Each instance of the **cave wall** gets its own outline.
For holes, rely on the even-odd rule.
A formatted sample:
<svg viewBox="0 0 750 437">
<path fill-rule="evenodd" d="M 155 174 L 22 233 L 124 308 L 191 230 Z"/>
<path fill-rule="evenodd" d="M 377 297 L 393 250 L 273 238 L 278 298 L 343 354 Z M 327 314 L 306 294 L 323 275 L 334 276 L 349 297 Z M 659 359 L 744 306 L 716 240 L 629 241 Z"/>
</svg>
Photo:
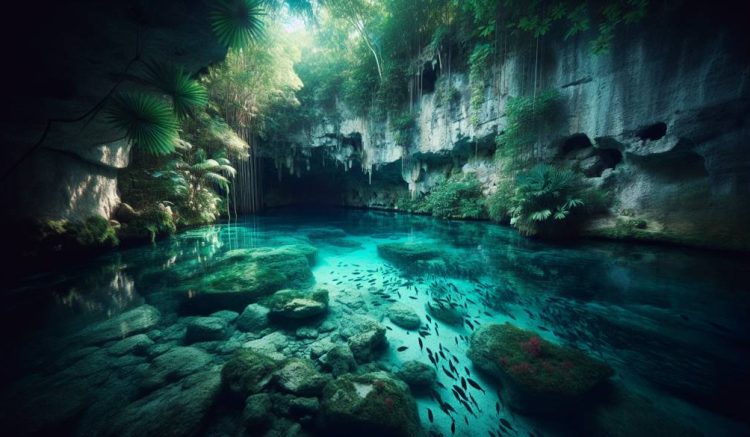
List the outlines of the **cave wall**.
<svg viewBox="0 0 750 437">
<path fill-rule="evenodd" d="M 612 190 L 614 201 L 609 215 L 591 222 L 587 233 L 605 236 L 622 218 L 647 221 L 647 238 L 750 251 L 750 233 L 746 228 L 750 195 L 750 59 L 750 47 L 735 26 L 686 22 L 684 17 L 672 14 L 671 21 L 658 16 L 641 25 L 619 32 L 608 53 L 595 55 L 590 52 L 590 34 L 564 41 L 550 38 L 542 41 L 538 90 L 555 89 L 560 93 L 565 111 L 563 125 L 545 140 L 543 155 L 581 170 L 593 185 Z M 509 97 L 533 94 L 534 46 L 518 47 L 492 68 L 477 125 L 470 123 L 468 75 L 454 72 L 449 81 L 457 91 L 456 99 L 438 99 L 435 92 L 424 94 L 418 106 L 415 135 L 406 147 L 399 146 L 387 122 L 353 116 L 345 107 L 339 107 L 338 124 L 324 118 L 310 131 L 289 136 L 296 145 L 294 155 L 275 162 L 290 169 L 295 178 L 304 180 L 307 173 L 320 173 L 321 169 L 308 170 L 311 152 L 322 151 L 340 166 L 329 165 L 325 171 L 340 178 L 354 167 L 371 176 L 372 184 L 380 179 L 380 168 L 401 168 L 402 184 L 393 190 L 427 192 L 437 175 L 459 170 L 477 174 L 487 194 L 494 191 L 499 170 L 493 160 L 494 137 L 507 126 L 505 110 Z M 350 191 L 336 198 L 341 205 L 389 207 L 382 200 L 388 197 L 369 187 L 369 178 L 351 177 L 343 185 Z M 360 149 L 341 143 L 340 138 L 361 137 Z M 277 192 L 305 182 L 283 183 L 274 184 Z M 293 204 L 294 196 L 292 191 L 283 196 L 270 196 Z"/>
<path fill-rule="evenodd" d="M 116 169 L 126 166 L 130 146 L 123 141 L 124 133 L 115 129 L 107 122 L 104 107 L 108 96 L 133 86 L 127 78 L 142 71 L 145 61 L 156 60 L 176 63 L 195 73 L 224 58 L 227 50 L 216 41 L 208 20 L 210 2 L 202 0 L 164 0 L 157 2 L 122 0 L 99 2 L 87 0 L 57 1 L 15 3 L 13 10 L 3 15 L 0 27 L 0 41 L 8 64 L 4 74 L 8 90 L 0 115 L 0 179 L 1 219 L 12 221 L 25 218 L 82 219 L 96 214 L 108 217 L 119 201 L 116 185 Z"/>
</svg>

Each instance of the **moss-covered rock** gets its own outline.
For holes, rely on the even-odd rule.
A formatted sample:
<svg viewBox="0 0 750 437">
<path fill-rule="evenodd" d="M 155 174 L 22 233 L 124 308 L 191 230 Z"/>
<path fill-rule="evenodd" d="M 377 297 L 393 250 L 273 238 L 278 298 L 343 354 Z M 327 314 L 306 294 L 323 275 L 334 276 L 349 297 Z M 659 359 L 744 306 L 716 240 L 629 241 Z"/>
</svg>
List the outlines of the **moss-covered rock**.
<svg viewBox="0 0 750 437">
<path fill-rule="evenodd" d="M 248 349 L 244 349 L 237 352 L 223 367 L 221 373 L 222 384 L 231 392 L 243 396 L 248 396 L 259 392 L 265 388 L 271 381 L 274 373 L 279 367 L 279 363 L 266 355 Z"/>
<path fill-rule="evenodd" d="M 463 322 L 464 313 L 461 307 L 454 303 L 449 302 L 445 300 L 430 300 L 425 306 L 428 313 L 436 319 L 450 325 L 459 325 Z"/>
<path fill-rule="evenodd" d="M 319 316 L 327 312 L 329 299 L 327 290 L 320 289 L 310 292 L 291 289 L 284 289 L 277 292 L 262 302 L 270 309 L 270 316 L 278 318 L 301 320 Z"/>
<path fill-rule="evenodd" d="M 414 390 L 426 390 L 432 388 L 436 380 L 436 371 L 432 366 L 418 361 L 413 360 L 404 362 L 401 368 L 397 374 L 398 377 L 405 382 Z"/>
<path fill-rule="evenodd" d="M 392 323 L 407 330 L 411 330 L 418 329 L 421 324 L 421 320 L 419 316 L 412 307 L 402 303 L 395 303 L 388 308 L 388 316 Z"/>
<path fill-rule="evenodd" d="M 421 436 L 422 432 L 414 398 L 412 397 L 406 384 L 383 372 L 378 372 L 361 375 L 344 375 L 328 383 L 324 389 L 321 406 L 321 420 L 327 435 L 344 436 L 358 435 L 363 436 L 381 436 L 408 437 Z"/>
<path fill-rule="evenodd" d="M 330 376 L 322 374 L 316 369 L 312 361 L 308 359 L 298 359 L 294 358 L 285 362 L 281 368 L 275 374 L 276 384 L 283 390 L 292 394 L 304 396 L 315 395 L 319 395 L 323 388 L 329 380 Z"/>
<path fill-rule="evenodd" d="M 237 249 L 228 252 L 206 266 L 205 270 L 197 273 L 191 271 L 190 275 L 183 283 L 179 290 L 191 292 L 191 298 L 184 303 L 197 311 L 206 312 L 222 309 L 232 309 L 240 312 L 248 305 L 283 288 L 292 287 L 307 287 L 314 281 L 310 267 L 318 250 L 308 245 L 298 244 L 271 248 Z"/>
<path fill-rule="evenodd" d="M 408 241 L 406 242 L 396 242 L 379 244 L 377 248 L 379 256 L 401 267 L 409 267 L 413 262 L 434 259 L 441 257 L 441 252 L 436 248 L 437 244 L 424 241 Z"/>
<path fill-rule="evenodd" d="M 613 374 L 613 370 L 605 364 L 591 358 L 577 350 L 559 346 L 542 339 L 532 331 L 526 331 L 507 323 L 502 325 L 496 324 L 482 326 L 471 335 L 468 356 L 477 367 L 502 380 L 508 390 L 513 408 L 529 412 L 554 412 L 567 411 L 575 405 Z"/>
</svg>

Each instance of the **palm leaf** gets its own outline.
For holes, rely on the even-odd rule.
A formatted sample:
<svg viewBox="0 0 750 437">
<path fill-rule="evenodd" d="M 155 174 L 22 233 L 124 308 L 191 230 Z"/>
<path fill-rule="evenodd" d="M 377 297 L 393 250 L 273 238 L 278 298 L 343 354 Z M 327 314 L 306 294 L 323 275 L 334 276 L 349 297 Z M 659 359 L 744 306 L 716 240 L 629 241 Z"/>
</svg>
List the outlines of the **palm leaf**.
<svg viewBox="0 0 750 437">
<path fill-rule="evenodd" d="M 213 183 L 226 190 L 228 190 L 229 180 L 223 176 L 217 173 L 212 172 L 208 172 L 203 175 L 203 179 L 208 182 Z"/>
<path fill-rule="evenodd" d="M 211 159 L 207 159 L 207 160 L 197 163 L 192 166 L 193 170 L 200 171 L 218 171 L 221 167 L 219 163 L 215 160 Z"/>
<path fill-rule="evenodd" d="M 182 118 L 192 114 L 195 109 L 203 107 L 208 103 L 208 94 L 206 88 L 197 81 L 192 79 L 188 73 L 180 66 L 173 64 L 153 61 L 151 62 L 146 62 L 146 81 L 172 98 L 175 113 Z"/>
<path fill-rule="evenodd" d="M 210 24 L 220 43 L 229 48 L 242 48 L 262 35 L 263 25 L 262 17 L 266 14 L 259 0 L 217 0 L 209 15 Z"/>
<path fill-rule="evenodd" d="M 126 135 L 136 146 L 151 154 L 158 155 L 164 155 L 173 152 L 178 138 L 178 122 L 169 104 L 163 100 L 153 95 L 144 93 L 131 93 L 118 95 L 114 97 L 108 109 L 107 118 L 115 127 L 124 131 Z"/>
</svg>

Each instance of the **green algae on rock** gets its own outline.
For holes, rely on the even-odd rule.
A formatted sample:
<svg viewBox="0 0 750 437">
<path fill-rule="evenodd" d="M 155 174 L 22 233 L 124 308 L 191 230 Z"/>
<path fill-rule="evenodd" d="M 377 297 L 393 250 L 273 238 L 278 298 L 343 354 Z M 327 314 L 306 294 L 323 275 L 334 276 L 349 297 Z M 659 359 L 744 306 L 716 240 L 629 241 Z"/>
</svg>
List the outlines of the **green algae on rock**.
<svg viewBox="0 0 750 437">
<path fill-rule="evenodd" d="M 243 396 L 251 395 L 261 391 L 271 382 L 274 372 L 279 368 L 279 363 L 266 355 L 248 349 L 244 349 L 237 352 L 224 366 L 221 371 L 222 384 L 228 388 L 230 392 Z"/>
<path fill-rule="evenodd" d="M 314 281 L 310 267 L 315 260 L 317 249 L 308 245 L 297 244 L 270 248 L 235 249 L 229 251 L 215 261 L 204 267 L 203 271 L 189 275 L 180 290 L 188 293 L 189 299 L 184 303 L 190 308 L 200 312 L 225 309 L 241 311 L 249 304 L 284 287 L 305 287 L 311 285 Z"/>
<path fill-rule="evenodd" d="M 576 349 L 559 346 L 542 339 L 532 331 L 526 331 L 507 323 L 486 325 L 479 328 L 471 335 L 468 356 L 475 366 L 500 379 L 508 389 L 511 407 L 525 412 L 551 412 L 570 409 L 613 374 L 613 370 L 607 365 L 591 358 Z"/>
<path fill-rule="evenodd" d="M 421 428 L 415 401 L 405 383 L 384 372 L 375 372 L 361 375 L 346 374 L 328 383 L 324 388 L 321 406 L 321 419 L 326 429 L 331 435 L 344 436 L 359 435 L 374 436 L 414 437 L 423 435 Z"/>
<path fill-rule="evenodd" d="M 278 291 L 262 302 L 270 309 L 270 316 L 285 319 L 293 319 L 295 320 L 306 319 L 319 316 L 325 313 L 328 309 L 328 304 L 329 298 L 327 290 L 320 289 L 309 292 L 291 289 L 286 289 Z"/>
</svg>

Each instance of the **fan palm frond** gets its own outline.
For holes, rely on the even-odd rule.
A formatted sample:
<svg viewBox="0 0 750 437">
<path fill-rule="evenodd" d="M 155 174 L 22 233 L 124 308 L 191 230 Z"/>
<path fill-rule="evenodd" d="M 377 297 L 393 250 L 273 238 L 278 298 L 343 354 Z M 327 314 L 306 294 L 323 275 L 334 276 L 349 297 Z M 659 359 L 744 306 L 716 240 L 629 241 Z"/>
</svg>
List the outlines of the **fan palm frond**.
<svg viewBox="0 0 750 437">
<path fill-rule="evenodd" d="M 178 138 L 178 130 L 179 124 L 169 104 L 163 100 L 153 95 L 145 93 L 130 93 L 115 96 L 107 112 L 108 121 L 117 128 L 123 130 L 129 139 L 133 141 L 136 147 L 141 148 L 148 153 L 156 155 L 164 155 L 173 152 Z"/>
<path fill-rule="evenodd" d="M 263 30 L 263 22 L 262 18 L 266 13 L 260 1 L 256 0 L 217 0 L 209 15 L 210 23 L 212 28 L 220 43 L 229 48 L 240 48 L 259 38 Z"/>
<path fill-rule="evenodd" d="M 229 180 L 225 177 L 217 173 L 212 172 L 208 172 L 203 175 L 203 179 L 208 182 L 213 183 L 225 190 L 228 190 L 229 184 Z"/>
<path fill-rule="evenodd" d="M 181 118 L 191 115 L 195 109 L 203 107 L 208 103 L 208 93 L 205 87 L 197 81 L 191 78 L 184 68 L 175 64 L 152 61 L 145 63 L 146 67 L 146 81 L 163 92 L 171 97 L 176 115 Z"/>
</svg>

